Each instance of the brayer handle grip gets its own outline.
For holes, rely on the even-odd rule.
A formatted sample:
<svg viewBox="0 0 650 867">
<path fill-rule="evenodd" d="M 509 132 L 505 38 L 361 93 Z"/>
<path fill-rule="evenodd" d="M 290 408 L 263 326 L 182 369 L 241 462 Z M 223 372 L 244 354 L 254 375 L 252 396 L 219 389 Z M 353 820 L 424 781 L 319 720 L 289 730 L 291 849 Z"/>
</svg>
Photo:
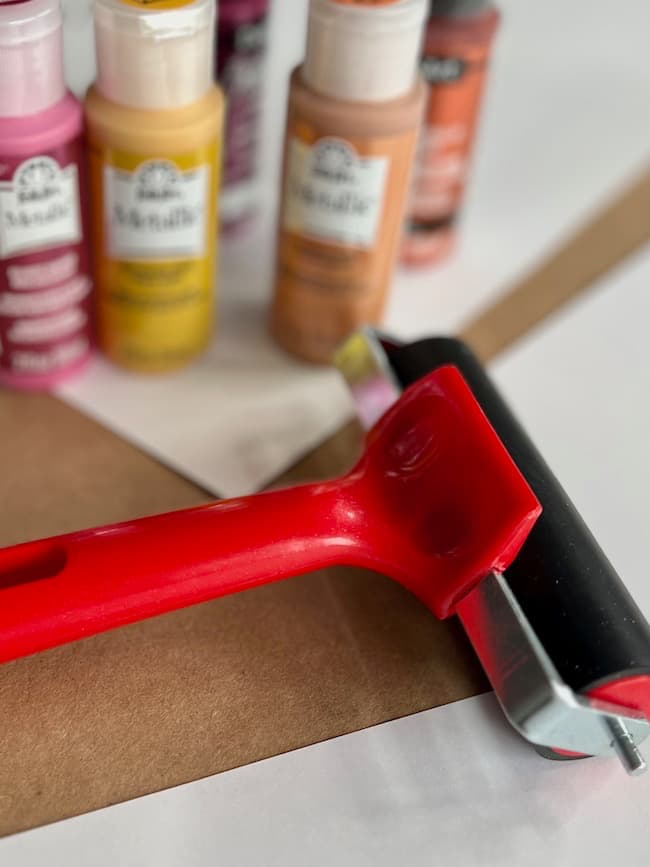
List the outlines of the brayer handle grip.
<svg viewBox="0 0 650 867">
<path fill-rule="evenodd" d="M 340 482 L 306 486 L 221 502 L 186 510 L 28 543 L 0 550 L 0 661 L 3 662 L 148 617 L 328 565 L 340 558 L 345 526 L 331 517 L 338 510 L 343 512 L 350 486 Z"/>
<path fill-rule="evenodd" d="M 513 561 L 539 514 L 540 505 L 486 419 L 459 372 L 449 366 L 416 383 L 368 434 L 364 453 L 356 467 L 343 479 L 244 498 L 0 550 L 0 662 L 158 614 L 300 573 L 332 565 L 365 566 L 403 583 L 439 616 L 447 617 L 460 599 L 493 569 L 503 570 Z"/>
</svg>

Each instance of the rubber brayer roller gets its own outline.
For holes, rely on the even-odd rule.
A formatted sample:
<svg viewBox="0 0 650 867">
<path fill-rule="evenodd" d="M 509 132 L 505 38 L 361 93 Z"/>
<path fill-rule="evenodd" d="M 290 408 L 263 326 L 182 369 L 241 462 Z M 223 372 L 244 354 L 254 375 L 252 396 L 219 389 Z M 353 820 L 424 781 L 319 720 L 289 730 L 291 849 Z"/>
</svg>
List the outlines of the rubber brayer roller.
<svg viewBox="0 0 650 867">
<path fill-rule="evenodd" d="M 491 576 L 458 604 L 458 614 L 510 722 L 548 758 L 572 758 L 616 751 L 629 773 L 640 773 L 646 767 L 637 745 L 647 734 L 650 714 L 650 627 L 571 501 L 471 350 L 458 339 L 433 337 L 406 346 L 368 329 L 353 336 L 338 354 L 338 364 L 351 387 L 363 424 L 372 424 L 408 387 L 442 366 L 452 365 L 460 370 L 483 411 L 542 505 L 542 513 L 518 555 L 503 574 Z"/>
</svg>

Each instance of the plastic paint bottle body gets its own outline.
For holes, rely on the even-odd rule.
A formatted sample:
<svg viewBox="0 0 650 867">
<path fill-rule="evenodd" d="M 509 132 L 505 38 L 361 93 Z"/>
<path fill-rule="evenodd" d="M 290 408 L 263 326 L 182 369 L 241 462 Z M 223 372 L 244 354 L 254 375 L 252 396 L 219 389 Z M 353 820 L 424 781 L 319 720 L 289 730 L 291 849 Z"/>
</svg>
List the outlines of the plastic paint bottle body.
<svg viewBox="0 0 650 867">
<path fill-rule="evenodd" d="M 264 66 L 266 53 L 267 23 L 269 0 L 219 0 L 217 39 L 217 79 L 223 88 L 226 98 L 226 113 L 222 191 L 220 197 L 221 230 L 223 234 L 237 234 L 249 225 L 257 210 L 257 188 L 258 158 Z"/>
<path fill-rule="evenodd" d="M 213 82 L 212 55 L 214 4 L 200 0 L 193 3 L 160 1 L 159 8 L 139 10 L 141 3 L 131 0 L 126 14 L 118 0 L 100 0 L 94 11 L 98 52 L 98 79 L 86 98 L 91 190 L 93 194 L 93 239 L 97 293 L 99 343 L 105 354 L 118 365 L 143 373 L 165 372 L 187 365 L 205 350 L 212 335 L 217 246 L 217 206 L 224 97 Z M 156 36 L 143 41 L 141 25 L 144 19 Z M 189 13 L 189 18 L 178 17 L 181 12 Z"/>
<path fill-rule="evenodd" d="M 27 0 L 0 8 L 0 383 L 19 389 L 46 390 L 81 371 L 89 359 L 92 339 L 91 282 L 87 245 L 82 110 L 77 100 L 66 91 L 63 79 L 61 13 L 57 0 Z"/>
<path fill-rule="evenodd" d="M 141 372 L 162 372 L 186 365 L 203 352 L 212 336 L 216 253 L 219 141 L 224 99 L 215 87 L 198 103 L 171 114 L 122 107 L 106 100 L 92 87 L 86 100 L 90 177 L 94 203 L 93 237 L 97 290 L 99 345 L 116 364 Z"/>
<path fill-rule="evenodd" d="M 317 0 L 311 6 L 306 60 L 292 75 L 289 99 L 275 297 L 272 312 L 272 332 L 282 347 L 299 358 L 316 363 L 329 363 L 341 342 L 360 324 L 380 322 L 400 242 L 402 221 L 425 94 L 424 86 L 417 74 L 420 39 L 427 4 L 417 0 L 377 5 L 340 3 L 333 0 Z"/>
<path fill-rule="evenodd" d="M 499 12 L 486 0 L 440 0 L 433 4 L 434 17 L 429 20 L 426 31 L 421 69 L 429 88 L 424 124 L 419 144 L 401 257 L 403 263 L 416 266 L 433 264 L 443 259 L 452 251 L 456 236 L 456 226 L 466 186 L 492 45 L 499 21 Z"/>
</svg>

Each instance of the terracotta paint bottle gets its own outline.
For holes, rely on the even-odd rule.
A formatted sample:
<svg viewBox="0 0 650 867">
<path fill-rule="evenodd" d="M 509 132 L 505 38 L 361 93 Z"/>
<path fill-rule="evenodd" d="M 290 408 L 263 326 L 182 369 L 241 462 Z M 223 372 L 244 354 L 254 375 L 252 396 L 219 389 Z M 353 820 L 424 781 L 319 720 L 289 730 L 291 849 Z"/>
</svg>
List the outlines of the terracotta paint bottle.
<svg viewBox="0 0 650 867">
<path fill-rule="evenodd" d="M 212 332 L 217 223 L 217 205 L 224 98 L 214 83 L 215 0 L 96 0 L 95 25 L 98 76 L 85 99 L 93 206 L 93 232 L 100 346 L 113 362 L 139 372 L 161 372 L 186 365 L 206 348 Z"/>
<path fill-rule="evenodd" d="M 362 323 L 376 323 L 381 319 L 400 241 L 405 202 L 426 89 L 417 72 L 422 33 L 427 7 L 427 0 L 396 0 L 379 4 L 339 2 L 335 0 L 312 0 L 310 5 L 306 59 L 291 77 L 286 138 L 283 197 L 280 216 L 277 273 L 271 326 L 276 339 L 288 352 L 308 361 L 327 364 L 342 341 Z"/>
<path fill-rule="evenodd" d="M 413 265 L 425 265 L 435 263 L 449 254 L 455 242 L 455 229 L 468 175 L 471 152 L 477 125 L 490 53 L 499 18 L 498 12 L 488 0 L 433 0 L 433 13 L 426 30 L 421 70 L 429 86 L 425 123 L 419 145 L 413 188 L 409 204 L 405 238 L 402 250 L 402 262 Z"/>
<path fill-rule="evenodd" d="M 81 106 L 64 85 L 62 49 L 62 16 L 59 0 L 17 0 L 0 5 L 0 382 L 16 388 L 45 389 L 78 372 L 88 360 L 91 340 L 91 279 L 86 245 Z"/>
<path fill-rule="evenodd" d="M 226 96 L 226 115 L 223 180 L 220 202 L 221 225 L 223 234 L 238 234 L 249 226 L 257 208 L 257 193 L 258 157 L 264 65 L 266 52 L 268 0 L 219 0 L 217 48 L 217 76 Z"/>
</svg>

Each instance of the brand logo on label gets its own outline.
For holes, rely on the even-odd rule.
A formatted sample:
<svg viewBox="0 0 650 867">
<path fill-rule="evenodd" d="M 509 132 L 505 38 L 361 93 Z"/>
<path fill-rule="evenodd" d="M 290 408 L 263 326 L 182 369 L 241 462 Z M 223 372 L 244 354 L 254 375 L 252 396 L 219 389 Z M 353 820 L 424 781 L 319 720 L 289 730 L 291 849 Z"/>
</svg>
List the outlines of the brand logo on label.
<svg viewBox="0 0 650 867">
<path fill-rule="evenodd" d="M 316 144 L 313 155 L 313 174 L 336 183 L 355 183 L 354 172 L 358 157 L 354 151 L 346 142 L 334 139 L 323 139 Z"/>
<path fill-rule="evenodd" d="M 47 156 L 40 156 L 25 161 L 17 168 L 11 181 L 0 183 L 0 257 L 5 258 L 20 253 L 62 244 L 75 243 L 81 239 L 81 230 L 77 167 L 73 163 L 62 170 L 55 160 Z"/>
<path fill-rule="evenodd" d="M 172 161 L 154 160 L 142 164 L 132 173 L 109 166 L 105 167 L 106 205 L 112 255 L 121 258 L 172 258 L 204 255 L 207 194 L 210 172 L 209 166 L 205 165 L 183 172 Z"/>
<path fill-rule="evenodd" d="M 50 158 L 45 157 L 33 159 L 22 165 L 15 174 L 14 179 L 17 200 L 21 203 L 33 201 L 42 201 L 60 194 L 61 187 L 59 166 Z"/>
<path fill-rule="evenodd" d="M 426 56 L 421 63 L 421 72 L 426 81 L 431 84 L 437 84 L 450 83 L 459 80 L 465 73 L 467 67 L 466 62 L 459 58 L 447 57 Z"/>
<path fill-rule="evenodd" d="M 180 188 L 182 177 L 175 166 L 170 163 L 162 161 L 155 161 L 144 165 L 137 173 L 136 198 L 140 201 L 157 201 L 162 202 L 182 198 L 182 192 Z"/>
<path fill-rule="evenodd" d="M 360 157 L 350 144 L 340 139 L 325 138 L 310 146 L 295 138 L 290 142 L 285 203 L 284 224 L 289 231 L 308 234 L 336 242 L 365 247 L 373 246 L 380 219 L 388 162 L 385 157 Z"/>
</svg>

